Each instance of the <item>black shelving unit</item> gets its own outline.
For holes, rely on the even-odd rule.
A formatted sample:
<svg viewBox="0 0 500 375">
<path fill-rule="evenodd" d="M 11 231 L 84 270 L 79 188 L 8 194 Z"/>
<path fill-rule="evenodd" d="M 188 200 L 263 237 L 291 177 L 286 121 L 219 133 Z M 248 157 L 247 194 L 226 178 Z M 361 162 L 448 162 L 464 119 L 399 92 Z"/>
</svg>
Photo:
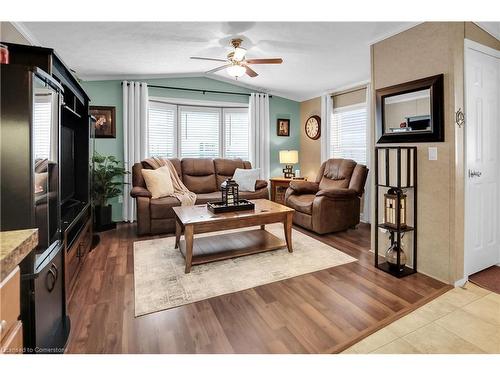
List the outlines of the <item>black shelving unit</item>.
<svg viewBox="0 0 500 375">
<path fill-rule="evenodd" d="M 404 277 L 417 272 L 417 147 L 388 146 L 386 147 L 376 147 L 375 152 L 375 224 L 376 228 L 375 235 L 375 267 L 399 278 Z M 395 210 L 397 227 L 388 225 L 384 222 L 380 222 L 379 212 L 380 198 L 379 194 L 389 190 L 390 189 L 394 190 L 397 196 Z M 385 259 L 385 248 L 383 254 L 379 257 L 379 237 L 382 229 L 389 233 L 390 246 L 395 244 L 398 250 L 397 255 L 397 263 L 396 267 L 391 267 Z M 413 215 L 409 218 L 412 225 L 400 226 L 400 219 L 401 210 L 400 203 L 400 198 L 404 193 L 412 190 L 413 196 L 412 209 L 410 213 L 407 205 L 406 209 L 407 219 L 409 214 Z M 412 235 L 413 242 L 411 258 L 411 263 L 401 267 L 401 253 L 402 237 L 405 235 Z M 408 249 L 402 249 L 408 252 Z"/>
</svg>

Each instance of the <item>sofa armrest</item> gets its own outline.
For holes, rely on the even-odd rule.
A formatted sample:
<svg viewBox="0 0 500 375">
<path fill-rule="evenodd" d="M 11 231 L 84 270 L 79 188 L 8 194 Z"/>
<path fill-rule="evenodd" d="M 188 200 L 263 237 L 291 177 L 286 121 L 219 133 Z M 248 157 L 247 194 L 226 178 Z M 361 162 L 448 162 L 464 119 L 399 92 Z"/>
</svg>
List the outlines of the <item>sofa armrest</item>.
<svg viewBox="0 0 500 375">
<path fill-rule="evenodd" d="M 145 188 L 137 186 L 136 186 L 134 187 L 133 187 L 130 193 L 131 197 L 135 198 L 140 197 L 144 197 L 151 198 L 152 196 L 151 192 L 150 192 Z"/>
<path fill-rule="evenodd" d="M 295 194 L 314 194 L 318 192 L 319 188 L 319 183 L 315 182 L 304 181 L 298 180 L 292 180 L 289 185 L 289 188 L 293 190 Z"/>
<path fill-rule="evenodd" d="M 268 182 L 266 180 L 262 180 L 258 179 L 255 184 L 255 190 L 259 190 L 267 187 L 268 186 Z"/>
<path fill-rule="evenodd" d="M 357 197 L 357 191 L 353 189 L 344 189 L 339 188 L 335 189 L 324 189 L 317 192 L 316 195 L 317 197 L 324 196 L 331 199 L 338 200 L 349 200 L 354 198 Z"/>
</svg>

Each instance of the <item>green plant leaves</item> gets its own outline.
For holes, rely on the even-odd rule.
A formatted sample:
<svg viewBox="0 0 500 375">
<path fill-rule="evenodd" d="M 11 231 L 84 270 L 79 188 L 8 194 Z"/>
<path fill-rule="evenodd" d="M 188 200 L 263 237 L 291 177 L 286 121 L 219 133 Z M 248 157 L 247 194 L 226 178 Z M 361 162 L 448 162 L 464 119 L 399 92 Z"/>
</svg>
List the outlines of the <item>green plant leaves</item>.
<svg viewBox="0 0 500 375">
<path fill-rule="evenodd" d="M 130 173 L 121 166 L 121 163 L 115 156 L 111 155 L 105 156 L 95 152 L 92 158 L 93 164 L 93 177 L 92 196 L 95 205 L 106 206 L 109 199 L 119 196 L 122 192 L 122 186 L 126 184 L 123 180 L 123 176 Z"/>
</svg>

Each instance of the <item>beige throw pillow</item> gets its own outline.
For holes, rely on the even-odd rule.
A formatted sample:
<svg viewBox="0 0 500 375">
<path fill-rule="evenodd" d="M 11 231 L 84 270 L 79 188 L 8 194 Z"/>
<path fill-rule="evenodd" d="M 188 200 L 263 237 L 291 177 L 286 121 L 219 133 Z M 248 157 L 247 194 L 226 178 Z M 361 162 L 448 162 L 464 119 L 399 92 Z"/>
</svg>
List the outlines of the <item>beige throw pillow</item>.
<svg viewBox="0 0 500 375">
<path fill-rule="evenodd" d="M 168 166 L 164 166 L 154 170 L 146 169 L 142 169 L 142 173 L 148 190 L 152 193 L 152 199 L 168 196 L 173 194 L 174 190 Z"/>
</svg>

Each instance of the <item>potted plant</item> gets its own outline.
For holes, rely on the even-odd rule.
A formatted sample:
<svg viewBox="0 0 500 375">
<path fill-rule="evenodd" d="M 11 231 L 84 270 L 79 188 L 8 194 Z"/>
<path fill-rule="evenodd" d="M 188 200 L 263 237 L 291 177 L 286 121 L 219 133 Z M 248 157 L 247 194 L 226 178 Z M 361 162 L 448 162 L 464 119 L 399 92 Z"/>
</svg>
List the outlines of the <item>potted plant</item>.
<svg viewBox="0 0 500 375">
<path fill-rule="evenodd" d="M 112 220 L 112 207 L 109 203 L 109 200 L 120 195 L 124 184 L 123 180 L 123 176 L 130 173 L 121 166 L 121 162 L 111 155 L 107 156 L 100 155 L 96 151 L 92 159 L 93 165 L 93 179 L 92 194 L 94 207 L 95 223 L 95 230 L 100 231 L 114 228 L 116 224 Z"/>
</svg>

